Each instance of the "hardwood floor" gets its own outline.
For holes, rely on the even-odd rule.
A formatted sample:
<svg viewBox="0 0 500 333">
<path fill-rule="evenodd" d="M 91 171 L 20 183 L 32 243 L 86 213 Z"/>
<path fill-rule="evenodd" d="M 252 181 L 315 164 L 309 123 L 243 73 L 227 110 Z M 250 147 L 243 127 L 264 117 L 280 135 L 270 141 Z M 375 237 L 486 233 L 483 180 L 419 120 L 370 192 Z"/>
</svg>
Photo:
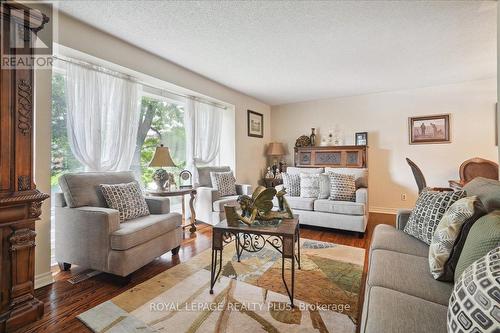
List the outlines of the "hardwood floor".
<svg viewBox="0 0 500 333">
<path fill-rule="evenodd" d="M 55 282 L 53 284 L 36 290 L 36 297 L 45 304 L 45 312 L 42 319 L 16 332 L 35 332 L 39 333 L 48 332 L 91 332 L 75 316 L 99 304 L 112 298 L 130 288 L 149 279 L 158 274 L 178 264 L 186 261 L 197 254 L 209 248 L 211 244 L 211 227 L 201 224 L 198 233 L 191 235 L 187 231 L 178 256 L 172 257 L 171 253 L 166 254 L 132 274 L 130 283 L 124 285 L 113 276 L 108 274 L 101 274 L 75 285 L 70 284 L 67 280 L 83 270 L 78 267 L 74 267 L 68 272 L 60 272 L 58 268 L 53 267 Z M 395 215 L 377 214 L 370 214 L 367 230 L 363 238 L 358 238 L 357 234 L 339 230 L 330 230 L 306 227 L 301 228 L 301 238 L 310 239 L 347 245 L 366 249 L 370 243 L 375 226 L 379 224 L 395 224 Z M 367 256 L 365 256 L 365 273 L 363 279 L 363 286 L 366 274 Z"/>
</svg>

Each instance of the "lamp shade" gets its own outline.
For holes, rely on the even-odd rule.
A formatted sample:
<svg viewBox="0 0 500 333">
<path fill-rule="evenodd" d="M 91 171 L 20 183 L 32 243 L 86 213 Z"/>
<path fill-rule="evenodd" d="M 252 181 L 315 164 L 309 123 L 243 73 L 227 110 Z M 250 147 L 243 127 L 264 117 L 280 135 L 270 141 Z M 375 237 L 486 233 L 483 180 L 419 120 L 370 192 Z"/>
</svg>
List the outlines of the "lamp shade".
<svg viewBox="0 0 500 333">
<path fill-rule="evenodd" d="M 149 167 L 176 167 L 176 166 L 171 157 L 168 147 L 164 147 L 163 144 L 158 147 L 156 147 L 155 153 L 149 165 Z"/>
<path fill-rule="evenodd" d="M 278 156 L 285 155 L 285 152 L 282 143 L 274 142 L 269 144 L 266 154 L 269 156 Z"/>
</svg>

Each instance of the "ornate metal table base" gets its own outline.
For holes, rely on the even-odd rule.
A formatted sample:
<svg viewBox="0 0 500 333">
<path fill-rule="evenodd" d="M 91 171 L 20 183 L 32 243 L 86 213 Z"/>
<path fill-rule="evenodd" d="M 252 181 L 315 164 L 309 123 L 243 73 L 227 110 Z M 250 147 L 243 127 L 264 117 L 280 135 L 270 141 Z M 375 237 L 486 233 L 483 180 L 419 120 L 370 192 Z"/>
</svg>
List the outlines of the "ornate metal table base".
<svg viewBox="0 0 500 333">
<path fill-rule="evenodd" d="M 298 269 L 301 269 L 300 264 L 300 233 L 298 224 L 293 234 L 273 235 L 266 235 L 260 228 L 258 232 L 253 233 L 247 229 L 244 231 L 230 230 L 226 230 L 214 228 L 213 233 L 211 263 L 211 273 L 210 294 L 213 294 L 213 288 L 220 275 L 222 268 L 222 254 L 224 246 L 234 241 L 236 249 L 237 259 L 240 262 L 243 251 L 254 253 L 259 251 L 264 248 L 266 244 L 270 245 L 282 254 L 281 267 L 281 273 L 284 286 L 290 299 L 291 306 L 294 306 L 295 267 L 295 261 L 298 265 Z M 291 259 L 291 287 L 290 289 L 285 277 L 285 259 Z M 295 244 L 297 244 L 297 253 L 295 253 Z"/>
</svg>

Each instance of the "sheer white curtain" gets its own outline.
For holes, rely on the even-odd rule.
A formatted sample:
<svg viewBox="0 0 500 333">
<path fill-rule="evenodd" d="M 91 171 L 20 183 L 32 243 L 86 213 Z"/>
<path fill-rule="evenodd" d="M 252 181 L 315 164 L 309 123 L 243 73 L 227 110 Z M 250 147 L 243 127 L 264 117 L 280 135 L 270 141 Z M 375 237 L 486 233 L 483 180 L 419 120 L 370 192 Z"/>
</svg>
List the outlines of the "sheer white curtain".
<svg viewBox="0 0 500 333">
<path fill-rule="evenodd" d="M 219 155 L 221 144 L 221 137 L 223 113 L 223 109 L 216 106 L 189 99 L 186 104 L 185 115 L 185 127 L 187 147 L 186 152 L 186 160 L 188 168 L 195 172 L 197 166 L 211 164 Z M 198 175 L 194 174 L 195 181 Z"/>
<path fill-rule="evenodd" d="M 140 85 L 134 82 L 75 64 L 65 62 L 61 65 L 66 71 L 67 126 L 69 143 L 74 156 L 85 166 L 87 171 L 112 171 L 129 170 L 134 155 L 140 110 Z"/>
</svg>

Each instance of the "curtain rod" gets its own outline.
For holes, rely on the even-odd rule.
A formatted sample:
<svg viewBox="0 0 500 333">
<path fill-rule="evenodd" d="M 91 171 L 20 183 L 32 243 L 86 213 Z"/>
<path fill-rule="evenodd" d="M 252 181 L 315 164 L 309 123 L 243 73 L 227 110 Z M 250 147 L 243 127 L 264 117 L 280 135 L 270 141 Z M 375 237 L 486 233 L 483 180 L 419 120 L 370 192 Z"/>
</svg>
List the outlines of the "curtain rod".
<svg viewBox="0 0 500 333">
<path fill-rule="evenodd" d="M 170 90 L 151 85 L 132 76 L 118 71 L 109 69 L 105 67 L 88 62 L 58 55 L 59 56 L 51 56 L 58 60 L 66 62 L 90 69 L 99 72 L 105 73 L 111 76 L 127 80 L 137 83 L 143 86 L 158 90 L 181 97 L 194 100 L 199 102 L 217 107 L 223 109 L 227 109 L 227 106 L 214 102 L 207 100 L 203 98 L 191 95 L 183 94 Z"/>
</svg>

